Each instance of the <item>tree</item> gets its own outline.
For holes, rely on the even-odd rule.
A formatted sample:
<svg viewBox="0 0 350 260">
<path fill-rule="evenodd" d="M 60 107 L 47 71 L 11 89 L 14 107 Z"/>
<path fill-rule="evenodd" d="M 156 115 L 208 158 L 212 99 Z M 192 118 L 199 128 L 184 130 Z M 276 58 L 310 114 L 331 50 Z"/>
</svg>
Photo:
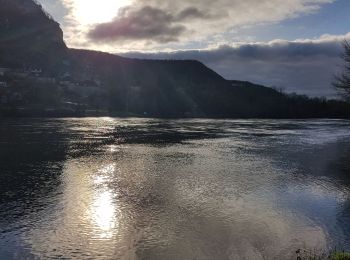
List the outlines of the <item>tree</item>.
<svg viewBox="0 0 350 260">
<path fill-rule="evenodd" d="M 343 72 L 340 76 L 337 76 L 333 85 L 340 91 L 344 98 L 348 101 L 350 101 L 350 42 L 346 40 L 343 43 L 344 51 L 343 58 L 345 62 L 345 68 Z"/>
</svg>

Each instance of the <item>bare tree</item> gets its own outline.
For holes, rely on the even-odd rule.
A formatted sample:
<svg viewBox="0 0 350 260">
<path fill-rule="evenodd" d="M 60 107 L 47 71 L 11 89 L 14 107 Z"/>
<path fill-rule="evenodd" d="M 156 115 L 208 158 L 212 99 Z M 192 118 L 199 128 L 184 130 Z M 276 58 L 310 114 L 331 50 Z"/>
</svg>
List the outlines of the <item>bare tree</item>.
<svg viewBox="0 0 350 260">
<path fill-rule="evenodd" d="M 342 56 L 345 62 L 345 67 L 343 72 L 340 76 L 336 76 L 335 81 L 333 84 L 340 92 L 344 98 L 345 100 L 350 101 L 350 42 L 346 40 L 344 40 L 343 45 L 344 49 L 344 53 Z"/>
</svg>

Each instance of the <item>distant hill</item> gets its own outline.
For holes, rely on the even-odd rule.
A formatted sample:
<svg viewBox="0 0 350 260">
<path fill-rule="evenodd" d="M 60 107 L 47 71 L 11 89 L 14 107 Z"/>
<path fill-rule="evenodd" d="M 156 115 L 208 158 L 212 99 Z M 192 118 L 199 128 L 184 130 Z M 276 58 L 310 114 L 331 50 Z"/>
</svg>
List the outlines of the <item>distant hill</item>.
<svg viewBox="0 0 350 260">
<path fill-rule="evenodd" d="M 304 96 L 287 95 L 273 89 L 247 82 L 226 80 L 200 62 L 193 60 L 145 60 L 125 58 L 107 53 L 86 50 L 68 49 L 63 40 L 63 33 L 58 24 L 33 0 L 0 0 L 0 67 L 22 70 L 22 73 L 10 73 L 0 81 L 9 86 L 6 90 L 0 91 L 0 112 L 4 115 L 41 115 L 45 116 L 104 115 L 130 115 L 164 117 L 183 117 L 246 118 L 250 117 L 267 118 L 346 117 L 350 117 L 350 108 L 348 104 L 338 101 L 329 101 L 318 99 L 310 99 Z M 36 73 L 28 72 L 28 68 L 41 72 Z"/>
<path fill-rule="evenodd" d="M 155 116 L 183 116 L 187 114 L 199 115 L 205 115 L 205 111 L 201 111 L 203 105 L 201 100 L 197 100 L 197 94 L 206 92 L 210 89 L 218 89 L 230 86 L 227 81 L 219 75 L 199 62 L 194 60 L 173 61 L 143 60 L 123 58 L 118 56 L 104 53 L 80 50 L 69 50 L 73 59 L 73 64 L 78 64 L 80 68 L 73 71 L 82 71 L 84 67 L 89 67 L 92 73 L 96 74 L 105 81 L 109 92 L 108 99 L 110 109 L 116 111 L 126 111 L 137 114 L 141 114 L 145 113 Z"/>
</svg>

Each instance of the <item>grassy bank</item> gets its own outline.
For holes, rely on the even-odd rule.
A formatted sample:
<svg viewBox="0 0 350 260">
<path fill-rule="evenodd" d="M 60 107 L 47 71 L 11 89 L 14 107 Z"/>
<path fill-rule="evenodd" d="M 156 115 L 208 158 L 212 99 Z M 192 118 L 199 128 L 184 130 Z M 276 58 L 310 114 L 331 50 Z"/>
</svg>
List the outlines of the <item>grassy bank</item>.
<svg viewBox="0 0 350 260">
<path fill-rule="evenodd" d="M 303 250 L 299 250 L 295 253 L 297 253 L 297 260 L 350 260 L 350 253 L 348 252 L 334 250 L 327 253 L 319 253 Z"/>
</svg>

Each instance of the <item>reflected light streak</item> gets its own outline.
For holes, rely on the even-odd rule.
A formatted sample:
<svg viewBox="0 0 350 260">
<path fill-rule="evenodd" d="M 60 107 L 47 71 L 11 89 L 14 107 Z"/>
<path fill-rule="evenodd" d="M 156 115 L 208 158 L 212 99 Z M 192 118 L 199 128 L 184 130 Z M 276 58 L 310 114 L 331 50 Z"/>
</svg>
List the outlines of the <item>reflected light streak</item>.
<svg viewBox="0 0 350 260">
<path fill-rule="evenodd" d="M 93 199 L 92 208 L 90 212 L 90 216 L 96 229 L 96 234 L 97 232 L 100 238 L 107 239 L 112 237 L 114 232 L 117 225 L 117 213 L 115 203 L 113 200 L 113 195 L 111 191 L 106 187 L 102 189 L 97 188 Z M 94 178 L 94 183 L 98 185 L 106 183 L 110 180 L 111 176 L 115 171 L 116 167 L 115 163 L 111 163 L 103 167 L 98 171 L 99 175 Z"/>
<path fill-rule="evenodd" d="M 115 163 L 111 163 L 113 164 L 109 164 L 101 169 L 100 172 L 103 174 L 112 174 L 115 170 L 116 166 Z"/>
<path fill-rule="evenodd" d="M 94 202 L 93 201 L 91 216 L 94 223 L 98 229 L 99 233 L 99 237 L 106 239 L 111 238 L 115 229 L 117 225 L 116 215 L 116 211 L 115 206 L 113 202 L 112 195 L 110 191 L 105 191 L 99 194 L 98 194 Z"/>
</svg>

